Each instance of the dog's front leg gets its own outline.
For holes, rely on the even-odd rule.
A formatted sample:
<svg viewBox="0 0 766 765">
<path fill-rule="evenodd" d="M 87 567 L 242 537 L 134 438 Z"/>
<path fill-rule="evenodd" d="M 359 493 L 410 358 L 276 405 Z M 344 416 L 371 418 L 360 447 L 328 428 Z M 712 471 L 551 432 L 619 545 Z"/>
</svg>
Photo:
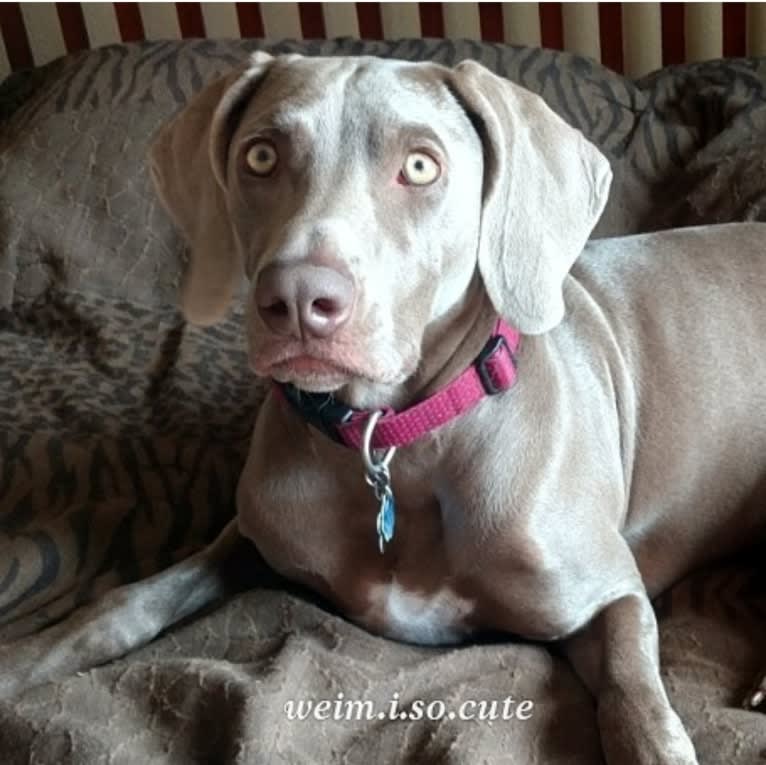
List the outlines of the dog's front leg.
<svg viewBox="0 0 766 765">
<path fill-rule="evenodd" d="M 599 726 L 606 760 L 611 765 L 698 765 L 694 748 L 679 718 L 670 705 L 660 674 L 657 622 L 646 592 L 636 592 L 614 601 L 601 611 L 588 625 L 565 642 L 564 649 L 577 671 L 597 700 Z"/>
<path fill-rule="evenodd" d="M 163 630 L 224 594 L 225 590 L 225 568 L 237 544 L 246 544 L 238 533 L 237 521 L 233 519 L 214 542 L 197 553 L 150 578 L 114 589 L 95 602 L 83 607 L 61 622 L 33 636 L 0 646 L 0 698 L 8 698 L 26 689 L 110 661 L 150 641 Z"/>
</svg>

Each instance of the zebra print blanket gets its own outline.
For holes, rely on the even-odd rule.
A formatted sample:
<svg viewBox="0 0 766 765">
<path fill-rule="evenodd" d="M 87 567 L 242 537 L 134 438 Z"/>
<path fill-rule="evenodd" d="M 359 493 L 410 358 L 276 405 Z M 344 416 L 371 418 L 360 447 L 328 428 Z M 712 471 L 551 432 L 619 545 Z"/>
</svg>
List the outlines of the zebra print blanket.
<svg viewBox="0 0 766 765">
<path fill-rule="evenodd" d="M 247 371 L 238 310 L 222 325 L 203 330 L 187 326 L 173 306 L 183 258 L 182 246 L 152 195 L 143 158 L 152 133 L 206 81 L 257 47 L 255 41 L 203 41 L 116 46 L 76 55 L 6 81 L 0 93 L 0 641 L 24 638 L 117 584 L 148 576 L 208 542 L 233 513 L 234 488 L 263 390 Z M 120 661 L 0 704 L 0 759 L 4 763 L 368 763 L 598 763 L 600 754 L 592 702 L 566 665 L 536 645 L 493 643 L 450 649 L 428 649 L 396 644 L 365 634 L 284 583 L 262 583 Z M 585 59 L 547 51 L 461 41 L 365 42 L 279 43 L 278 50 L 430 58 L 449 64 L 470 56 L 544 96 L 564 118 L 584 130 L 611 158 L 617 182 L 597 236 L 736 219 L 765 219 L 766 61 L 740 60 L 668 69 L 634 84 Z M 766 719 L 734 705 L 763 658 L 766 603 L 763 575 L 744 557 L 691 576 L 658 602 L 666 683 L 705 763 L 728 765 L 762 762 L 766 751 Z M 337 698 L 341 694 L 386 712 L 397 693 L 403 708 L 415 699 L 455 706 L 466 700 L 530 699 L 535 705 L 530 719 L 494 722 L 289 719 L 286 704 Z"/>
</svg>

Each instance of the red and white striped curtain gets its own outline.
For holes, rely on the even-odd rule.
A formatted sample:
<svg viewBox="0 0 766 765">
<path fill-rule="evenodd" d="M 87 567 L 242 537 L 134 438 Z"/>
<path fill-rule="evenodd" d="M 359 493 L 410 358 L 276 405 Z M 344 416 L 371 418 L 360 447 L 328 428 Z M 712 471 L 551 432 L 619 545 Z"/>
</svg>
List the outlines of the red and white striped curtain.
<svg viewBox="0 0 766 765">
<path fill-rule="evenodd" d="M 42 64 L 65 53 L 117 42 L 166 38 L 213 37 L 321 38 L 340 36 L 380 39 L 407 37 L 461 37 L 549 47 L 587 55 L 626 75 L 638 76 L 664 65 L 727 56 L 766 55 L 766 4 L 758 3 L 389 3 L 188 3 L 22 3 L 4 2 L 0 4 L 0 77 L 16 69 Z"/>
</svg>

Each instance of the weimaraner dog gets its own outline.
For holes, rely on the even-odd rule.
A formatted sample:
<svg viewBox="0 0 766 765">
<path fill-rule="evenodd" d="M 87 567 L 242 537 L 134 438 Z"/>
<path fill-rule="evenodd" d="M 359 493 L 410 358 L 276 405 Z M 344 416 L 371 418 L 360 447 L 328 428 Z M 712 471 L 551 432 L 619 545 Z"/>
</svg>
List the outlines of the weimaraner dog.
<svg viewBox="0 0 766 765">
<path fill-rule="evenodd" d="M 238 492 L 238 517 L 213 546 L 149 580 L 123 588 L 6 654 L 0 690 L 6 692 L 110 659 L 140 644 L 221 593 L 220 567 L 242 534 L 274 570 L 314 588 L 354 621 L 377 634 L 412 642 L 452 644 L 486 628 L 544 641 L 558 641 L 595 697 L 605 756 L 610 765 L 690 765 L 697 762 L 692 744 L 668 699 L 660 674 L 657 624 L 649 599 L 704 562 L 735 550 L 762 532 L 766 518 L 766 366 L 766 227 L 756 224 L 707 227 L 586 243 L 607 199 L 611 176 L 608 160 L 537 97 L 468 60 L 455 67 L 361 58 L 319 59 L 255 54 L 246 65 L 209 86 L 161 132 L 152 149 L 152 170 L 161 199 L 192 248 L 181 301 L 189 321 L 215 323 L 243 284 L 251 367 L 275 382 L 259 416 Z M 745 704 L 760 707 L 766 690 L 762 680 Z"/>
</svg>

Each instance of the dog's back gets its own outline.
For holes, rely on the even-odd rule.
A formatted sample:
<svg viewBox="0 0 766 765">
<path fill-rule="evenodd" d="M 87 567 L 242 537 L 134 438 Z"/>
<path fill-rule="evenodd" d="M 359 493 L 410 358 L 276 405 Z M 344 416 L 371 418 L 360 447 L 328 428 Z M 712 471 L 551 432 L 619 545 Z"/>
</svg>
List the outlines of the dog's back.
<svg viewBox="0 0 766 765">
<path fill-rule="evenodd" d="M 607 355 L 621 417 L 626 479 L 630 500 L 624 532 L 634 550 L 650 591 L 656 591 L 699 562 L 731 551 L 763 529 L 766 516 L 766 356 L 762 352 L 766 318 L 766 225 L 754 223 L 703 227 L 591 242 L 575 267 L 568 293 L 570 317 L 560 331 L 579 333 L 581 343 L 588 343 L 591 329 L 609 336 Z"/>
</svg>

